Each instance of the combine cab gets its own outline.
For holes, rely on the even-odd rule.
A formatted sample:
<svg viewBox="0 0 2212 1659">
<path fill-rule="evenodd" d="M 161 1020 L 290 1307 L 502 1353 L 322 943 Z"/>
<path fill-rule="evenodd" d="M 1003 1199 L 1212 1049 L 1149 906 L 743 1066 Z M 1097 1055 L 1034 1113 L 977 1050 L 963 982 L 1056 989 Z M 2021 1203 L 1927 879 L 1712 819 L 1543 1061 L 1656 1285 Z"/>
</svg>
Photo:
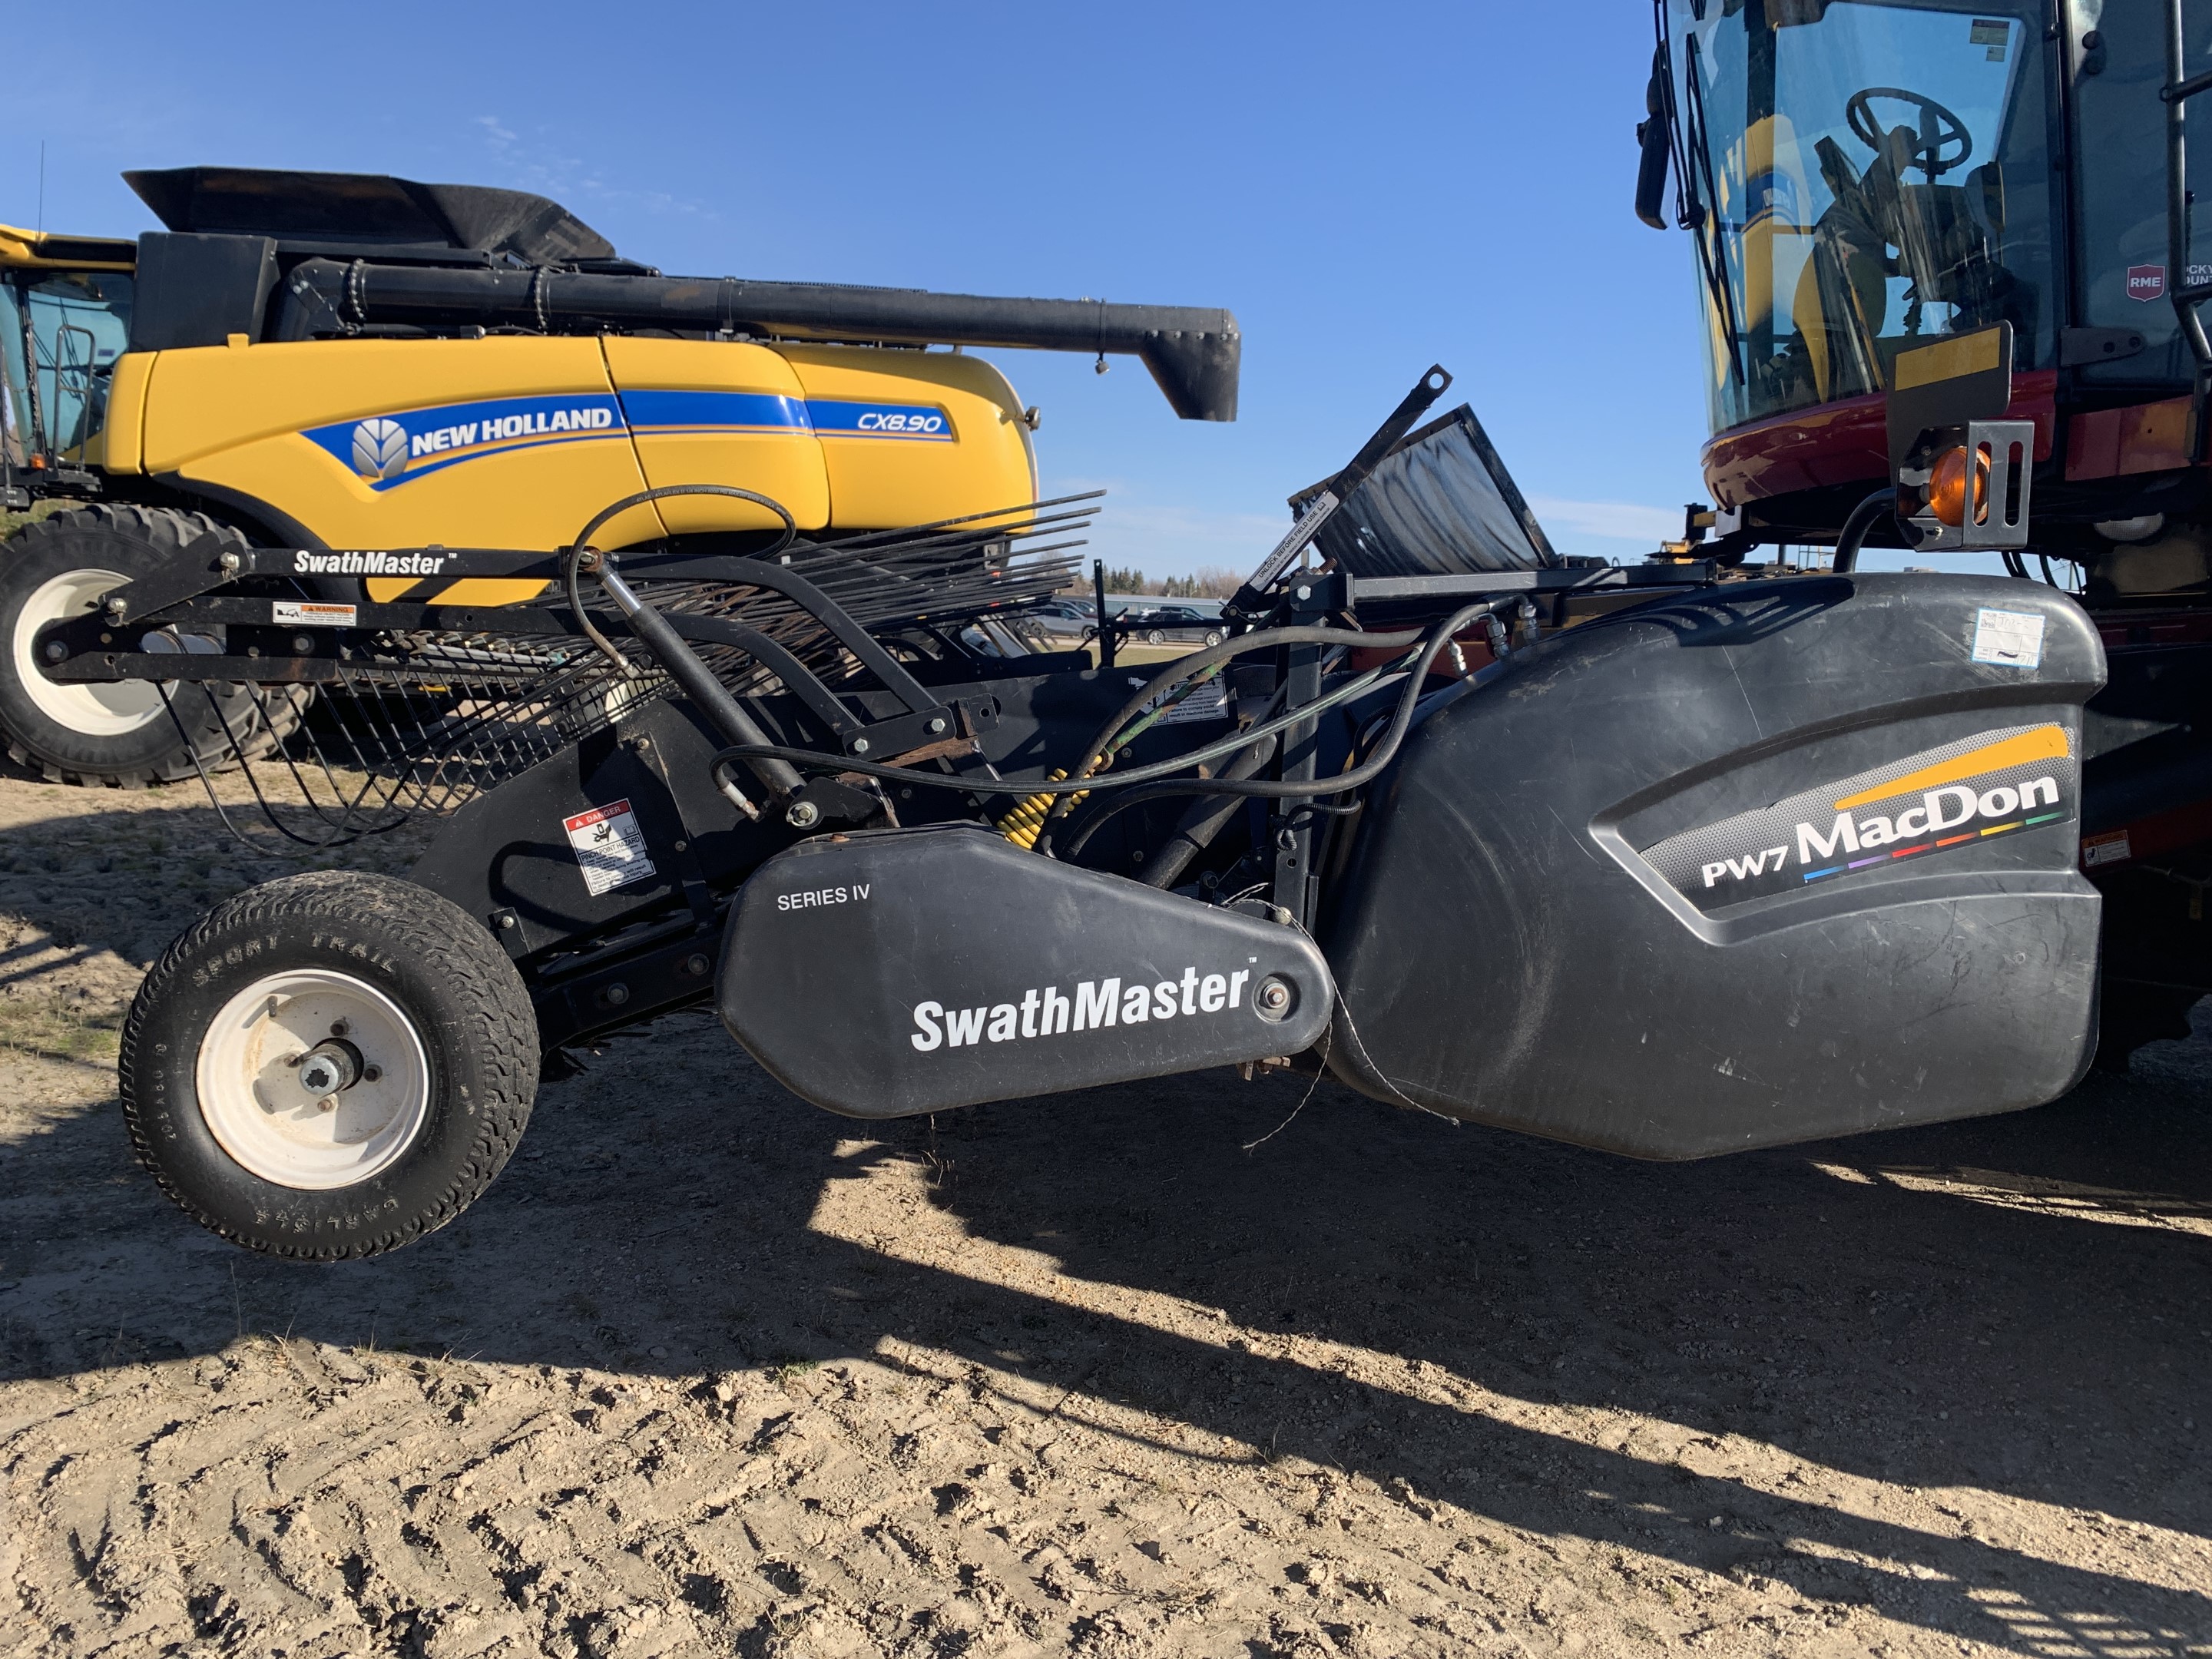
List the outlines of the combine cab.
<svg viewBox="0 0 2212 1659">
<path fill-rule="evenodd" d="M 2082 866 L 2105 896 L 2104 1054 L 2112 1060 L 2152 1036 L 2184 1035 L 2183 1012 L 2212 988 L 2212 955 L 2201 896 L 2212 861 L 2212 731 L 2201 718 L 2212 669 L 2212 511 L 2205 485 L 2205 389 L 2212 352 L 2197 309 L 2212 287 L 2212 241 L 2192 222 L 2188 179 L 2209 161 L 2190 106 L 2212 58 L 2184 46 L 2180 0 L 1975 5 L 1881 0 L 1662 0 L 1636 209 L 1646 222 L 1690 232 L 1702 291 L 1711 435 L 1703 461 L 1714 505 L 1699 551 L 1741 567 L 1765 544 L 1834 547 L 1840 568 L 1864 545 L 1905 549 L 1923 565 L 1978 550 L 2015 579 L 2063 587 L 2087 608 L 2106 648 L 2110 678 L 2085 715 Z"/>
</svg>

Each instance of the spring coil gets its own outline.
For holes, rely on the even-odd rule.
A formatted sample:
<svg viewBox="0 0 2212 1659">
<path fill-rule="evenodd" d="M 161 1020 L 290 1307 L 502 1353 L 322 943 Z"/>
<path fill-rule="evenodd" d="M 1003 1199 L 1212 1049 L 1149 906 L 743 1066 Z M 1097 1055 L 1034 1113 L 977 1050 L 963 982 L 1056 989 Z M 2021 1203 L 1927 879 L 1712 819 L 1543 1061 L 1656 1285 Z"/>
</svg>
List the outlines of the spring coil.
<svg viewBox="0 0 2212 1659">
<path fill-rule="evenodd" d="M 1032 850 L 1048 814 L 1060 797 L 1050 794 L 1039 794 L 1023 799 L 996 823 L 1008 841 L 1025 850 Z M 1062 781 L 1068 775 L 1064 769 L 1054 769 L 1045 781 L 1054 782 Z M 1091 792 L 1085 790 L 1068 798 L 1071 806 L 1083 801 Z"/>
</svg>

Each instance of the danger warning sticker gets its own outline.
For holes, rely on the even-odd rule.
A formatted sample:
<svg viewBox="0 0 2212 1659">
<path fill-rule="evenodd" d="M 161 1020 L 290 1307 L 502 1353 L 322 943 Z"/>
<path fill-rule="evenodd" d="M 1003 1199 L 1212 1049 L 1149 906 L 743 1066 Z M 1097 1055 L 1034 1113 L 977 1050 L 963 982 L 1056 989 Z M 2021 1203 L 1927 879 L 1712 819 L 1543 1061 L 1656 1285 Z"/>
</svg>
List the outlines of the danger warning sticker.
<svg viewBox="0 0 2212 1659">
<path fill-rule="evenodd" d="M 563 828 L 575 853 L 589 893 L 594 896 L 653 876 L 656 868 L 647 856 L 644 836 L 627 799 L 563 819 Z"/>
<path fill-rule="evenodd" d="M 2084 836 L 2081 843 L 2081 862 L 2084 866 L 2092 868 L 2108 864 L 2130 861 L 2133 856 L 2129 832 L 2124 830 Z"/>
<path fill-rule="evenodd" d="M 272 603 L 272 623 L 278 625 L 322 627 L 350 627 L 356 624 L 356 607 L 349 604 L 277 601 Z"/>
</svg>

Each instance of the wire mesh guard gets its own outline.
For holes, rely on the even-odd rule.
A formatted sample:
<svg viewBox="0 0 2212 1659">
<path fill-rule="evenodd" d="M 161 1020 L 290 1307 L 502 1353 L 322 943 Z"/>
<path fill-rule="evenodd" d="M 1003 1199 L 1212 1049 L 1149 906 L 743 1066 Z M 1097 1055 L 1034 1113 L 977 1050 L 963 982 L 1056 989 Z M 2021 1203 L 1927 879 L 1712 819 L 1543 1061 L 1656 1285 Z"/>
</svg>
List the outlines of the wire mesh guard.
<svg viewBox="0 0 2212 1659">
<path fill-rule="evenodd" d="M 336 663 L 336 678 L 319 686 L 167 682 L 161 690 L 181 733 L 193 723 L 191 700 L 204 700 L 219 735 L 215 755 L 187 744 L 216 811 L 230 832 L 252 843 L 268 831 L 298 845 L 325 849 L 397 830 L 422 815 L 441 816 L 674 690 L 674 683 L 635 640 L 619 637 L 620 665 L 561 628 L 553 613 L 534 605 L 513 607 L 514 632 L 380 636 L 369 654 Z M 1020 651 L 1024 646 L 1005 627 L 1071 585 L 1076 575 L 1073 532 L 1088 526 L 1097 492 L 937 523 L 791 547 L 777 562 L 816 586 L 896 653 L 913 657 L 959 650 Z M 665 612 L 738 618 L 785 647 L 834 691 L 872 688 L 873 679 L 824 623 L 792 599 L 746 584 L 684 580 L 682 551 L 645 549 L 620 556 L 641 594 Z M 696 652 L 737 696 L 760 696 L 779 689 L 775 675 L 732 647 L 701 644 Z M 211 775 L 234 768 L 241 774 L 264 832 L 228 811 Z"/>
</svg>

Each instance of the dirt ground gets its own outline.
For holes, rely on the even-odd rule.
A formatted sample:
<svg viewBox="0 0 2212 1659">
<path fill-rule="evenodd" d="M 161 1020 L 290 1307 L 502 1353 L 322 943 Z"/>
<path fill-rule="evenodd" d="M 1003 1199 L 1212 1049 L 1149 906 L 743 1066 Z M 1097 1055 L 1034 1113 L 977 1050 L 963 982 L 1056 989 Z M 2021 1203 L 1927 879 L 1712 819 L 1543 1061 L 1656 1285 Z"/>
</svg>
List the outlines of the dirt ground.
<svg viewBox="0 0 2212 1659">
<path fill-rule="evenodd" d="M 864 1129 L 795 1102 L 698 1015 L 607 1044 L 582 1076 L 546 1087 L 519 1159 L 465 1218 L 416 1247 L 374 1262 L 307 1269 L 239 1253 L 185 1222 L 131 1163 L 112 1092 L 113 1031 L 137 975 L 172 931 L 222 892 L 309 860 L 240 852 L 196 789 L 96 793 L 14 780 L 0 782 L 0 1645 L 9 1656 L 934 1655 L 2008 1654 L 2119 1659 L 2212 1651 L 2212 1026 L 2034 1114 L 1686 1166 L 1648 1166 L 1389 1110 L 1303 1080 L 1202 1076 Z M 384 844 L 349 860 L 403 866 L 411 848 Z"/>
</svg>

